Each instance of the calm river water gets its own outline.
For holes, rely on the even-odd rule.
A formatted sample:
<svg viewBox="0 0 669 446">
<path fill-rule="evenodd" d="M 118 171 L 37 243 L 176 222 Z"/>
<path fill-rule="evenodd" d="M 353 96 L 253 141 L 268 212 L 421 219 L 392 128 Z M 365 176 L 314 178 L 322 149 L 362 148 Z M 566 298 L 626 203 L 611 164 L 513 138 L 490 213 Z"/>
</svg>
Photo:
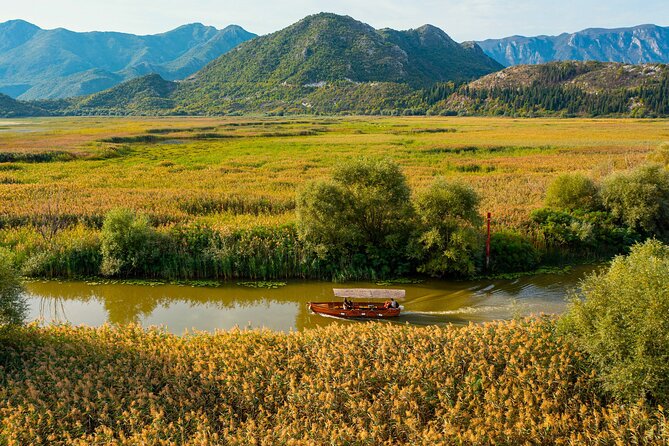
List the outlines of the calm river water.
<svg viewBox="0 0 669 446">
<path fill-rule="evenodd" d="M 276 289 L 256 289 L 230 284 L 215 288 L 166 285 L 88 284 L 84 282 L 63 282 L 49 281 L 28 283 L 27 290 L 31 319 L 46 323 L 67 322 L 77 325 L 99 326 L 105 323 L 121 324 L 134 322 L 146 326 L 163 326 L 173 333 L 181 334 L 188 330 L 226 330 L 236 327 L 266 328 L 283 331 L 300 330 L 336 323 L 360 323 L 323 317 L 311 313 L 306 305 L 310 301 L 334 301 L 332 288 L 384 288 L 371 283 L 356 282 L 334 284 L 330 282 L 292 281 L 286 286 Z M 576 288 L 581 280 L 593 267 L 580 267 L 565 275 L 539 275 L 511 280 L 461 281 L 433 281 L 412 285 L 398 285 L 391 287 L 406 289 L 406 298 L 401 303 L 404 307 L 402 315 L 393 322 L 420 325 L 479 322 L 511 318 L 518 315 L 563 312 L 566 305 L 565 298 L 568 290 Z"/>
</svg>

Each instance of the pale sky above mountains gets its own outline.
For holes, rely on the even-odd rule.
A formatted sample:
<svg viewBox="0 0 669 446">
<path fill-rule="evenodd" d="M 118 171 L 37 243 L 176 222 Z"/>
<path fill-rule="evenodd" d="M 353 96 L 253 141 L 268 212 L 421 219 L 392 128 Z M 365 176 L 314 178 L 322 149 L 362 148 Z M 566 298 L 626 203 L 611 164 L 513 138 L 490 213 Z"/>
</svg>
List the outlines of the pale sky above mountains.
<svg viewBox="0 0 669 446">
<path fill-rule="evenodd" d="M 458 41 L 505 37 L 516 34 L 530 36 L 542 34 L 553 35 L 593 27 L 612 28 L 651 23 L 666 26 L 669 22 L 669 1 L 663 0 L 465 0 L 231 0 L 0 0 L 0 22 L 12 19 L 23 19 L 47 29 L 61 27 L 77 31 L 117 31 L 138 34 L 152 34 L 167 31 L 183 24 L 199 22 L 221 28 L 230 24 L 237 24 L 254 33 L 265 34 L 279 30 L 307 15 L 324 11 L 348 15 L 378 28 L 410 29 L 428 23 L 438 26 Z"/>
</svg>

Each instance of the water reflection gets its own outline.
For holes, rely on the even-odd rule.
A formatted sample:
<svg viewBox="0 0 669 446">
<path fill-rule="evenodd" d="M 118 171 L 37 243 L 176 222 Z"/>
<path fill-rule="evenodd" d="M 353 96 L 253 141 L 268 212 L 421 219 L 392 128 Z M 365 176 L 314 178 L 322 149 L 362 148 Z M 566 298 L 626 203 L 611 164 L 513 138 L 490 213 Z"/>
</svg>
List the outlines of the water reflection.
<svg viewBox="0 0 669 446">
<path fill-rule="evenodd" d="M 333 300 L 332 293 L 333 284 L 329 282 L 291 282 L 288 286 L 277 289 L 253 289 L 230 284 L 217 288 L 201 288 L 173 285 L 144 286 L 111 284 L 97 285 L 80 282 L 34 282 L 27 285 L 31 318 L 51 322 L 67 322 L 97 326 L 107 322 L 118 324 L 139 323 L 145 326 L 161 325 L 178 334 L 191 329 L 211 331 L 239 327 L 267 328 L 280 331 L 299 330 L 336 323 L 357 323 L 326 318 L 310 313 L 307 302 Z M 422 325 L 477 322 L 510 318 L 516 315 L 563 312 L 565 305 L 564 298 L 568 289 L 577 286 L 578 282 L 591 268 L 579 268 L 569 275 L 541 275 L 509 281 L 452 282 L 432 281 L 421 284 L 402 286 L 407 292 L 402 316 L 394 322 Z M 382 288 L 370 283 L 336 284 L 336 286 Z"/>
</svg>

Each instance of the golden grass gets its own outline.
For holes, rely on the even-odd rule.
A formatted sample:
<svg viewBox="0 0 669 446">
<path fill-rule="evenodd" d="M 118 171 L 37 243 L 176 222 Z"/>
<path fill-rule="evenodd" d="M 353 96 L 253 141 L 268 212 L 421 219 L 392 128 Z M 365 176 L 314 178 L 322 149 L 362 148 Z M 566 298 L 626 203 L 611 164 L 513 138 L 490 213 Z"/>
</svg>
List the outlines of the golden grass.
<svg viewBox="0 0 669 446">
<path fill-rule="evenodd" d="M 491 211 L 500 225 L 517 225 L 541 204 L 547 183 L 560 172 L 580 170 L 597 177 L 641 163 L 650 151 L 669 138 L 669 128 L 665 120 L 587 120 L 418 117 L 394 118 L 372 117 L 329 118 L 304 117 L 290 118 L 78 118 L 14 120 L 12 125 L 0 125 L 0 153 L 40 153 L 59 150 L 78 157 L 72 161 L 0 164 L 0 214 L 6 218 L 27 218 L 41 211 L 48 200 L 44 191 L 61 189 L 63 212 L 76 216 L 99 216 L 116 207 L 128 207 L 151 213 L 160 221 L 206 219 L 217 226 L 252 225 L 257 221 L 234 210 L 192 215 L 182 209 L 189 200 L 234 197 L 255 201 L 267 199 L 289 208 L 297 189 L 306 181 L 326 177 L 334 165 L 343 158 L 362 156 L 395 158 L 402 166 L 412 187 L 420 190 L 440 175 L 461 179 L 474 185 L 483 197 L 481 212 Z M 162 139 L 156 142 L 108 142 L 112 137 L 123 138 L 148 134 Z M 274 225 L 294 220 L 291 211 L 265 216 L 264 220 Z"/>
<path fill-rule="evenodd" d="M 624 406 L 606 401 L 598 393 L 596 379 L 580 354 L 567 342 L 555 334 L 552 320 L 492 323 L 461 328 L 420 328 L 378 324 L 337 326 L 291 334 L 239 331 L 178 337 L 159 331 L 143 331 L 137 327 L 112 328 L 28 327 L 5 337 L 4 367 L 0 367 L 0 444 L 14 445 L 37 444 L 229 444 L 234 445 L 401 444 L 667 444 L 669 431 L 663 410 L 641 406 Z"/>
</svg>

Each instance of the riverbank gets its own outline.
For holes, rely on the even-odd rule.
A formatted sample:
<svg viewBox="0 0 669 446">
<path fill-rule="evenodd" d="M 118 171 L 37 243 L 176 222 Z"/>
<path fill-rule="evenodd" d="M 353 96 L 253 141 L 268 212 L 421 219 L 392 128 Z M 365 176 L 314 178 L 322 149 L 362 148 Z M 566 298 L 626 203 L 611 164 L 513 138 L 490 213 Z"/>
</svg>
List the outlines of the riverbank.
<svg viewBox="0 0 669 446">
<path fill-rule="evenodd" d="M 125 281 L 93 279 L 88 281 L 31 281 L 26 284 L 29 309 L 29 320 L 67 322 L 77 325 L 99 326 L 107 322 L 117 324 L 138 323 L 145 327 L 159 325 L 178 335 L 187 330 L 197 329 L 211 332 L 239 327 L 269 328 L 286 332 L 336 324 L 352 323 L 315 315 L 309 312 L 307 303 L 311 301 L 332 301 L 334 287 L 357 288 L 400 288 L 406 290 L 407 296 L 401 303 L 405 309 L 395 323 L 418 325 L 437 325 L 477 323 L 542 313 L 559 314 L 565 309 L 567 292 L 578 286 L 580 280 L 592 271 L 592 267 L 580 266 L 562 274 L 544 274 L 511 278 L 488 278 L 464 281 L 426 280 L 397 283 L 373 282 L 349 282 L 336 284 L 324 281 L 289 280 L 284 286 L 273 288 L 249 287 L 244 283 L 218 283 L 216 287 L 208 287 L 141 281 Z"/>
<path fill-rule="evenodd" d="M 553 320 L 527 320 L 474 325 L 461 328 L 422 328 L 374 324 L 332 327 L 296 333 L 245 331 L 177 337 L 160 331 L 145 331 L 137 327 L 111 328 L 29 327 L 2 334 L 2 343 L 8 347 L 0 354 L 0 444 L 148 444 L 179 443 L 210 444 L 522 444 L 527 442 L 546 444 L 667 444 L 669 432 L 664 411 L 639 405 L 624 407 L 601 396 L 595 376 L 584 357 L 556 333 Z"/>
</svg>

